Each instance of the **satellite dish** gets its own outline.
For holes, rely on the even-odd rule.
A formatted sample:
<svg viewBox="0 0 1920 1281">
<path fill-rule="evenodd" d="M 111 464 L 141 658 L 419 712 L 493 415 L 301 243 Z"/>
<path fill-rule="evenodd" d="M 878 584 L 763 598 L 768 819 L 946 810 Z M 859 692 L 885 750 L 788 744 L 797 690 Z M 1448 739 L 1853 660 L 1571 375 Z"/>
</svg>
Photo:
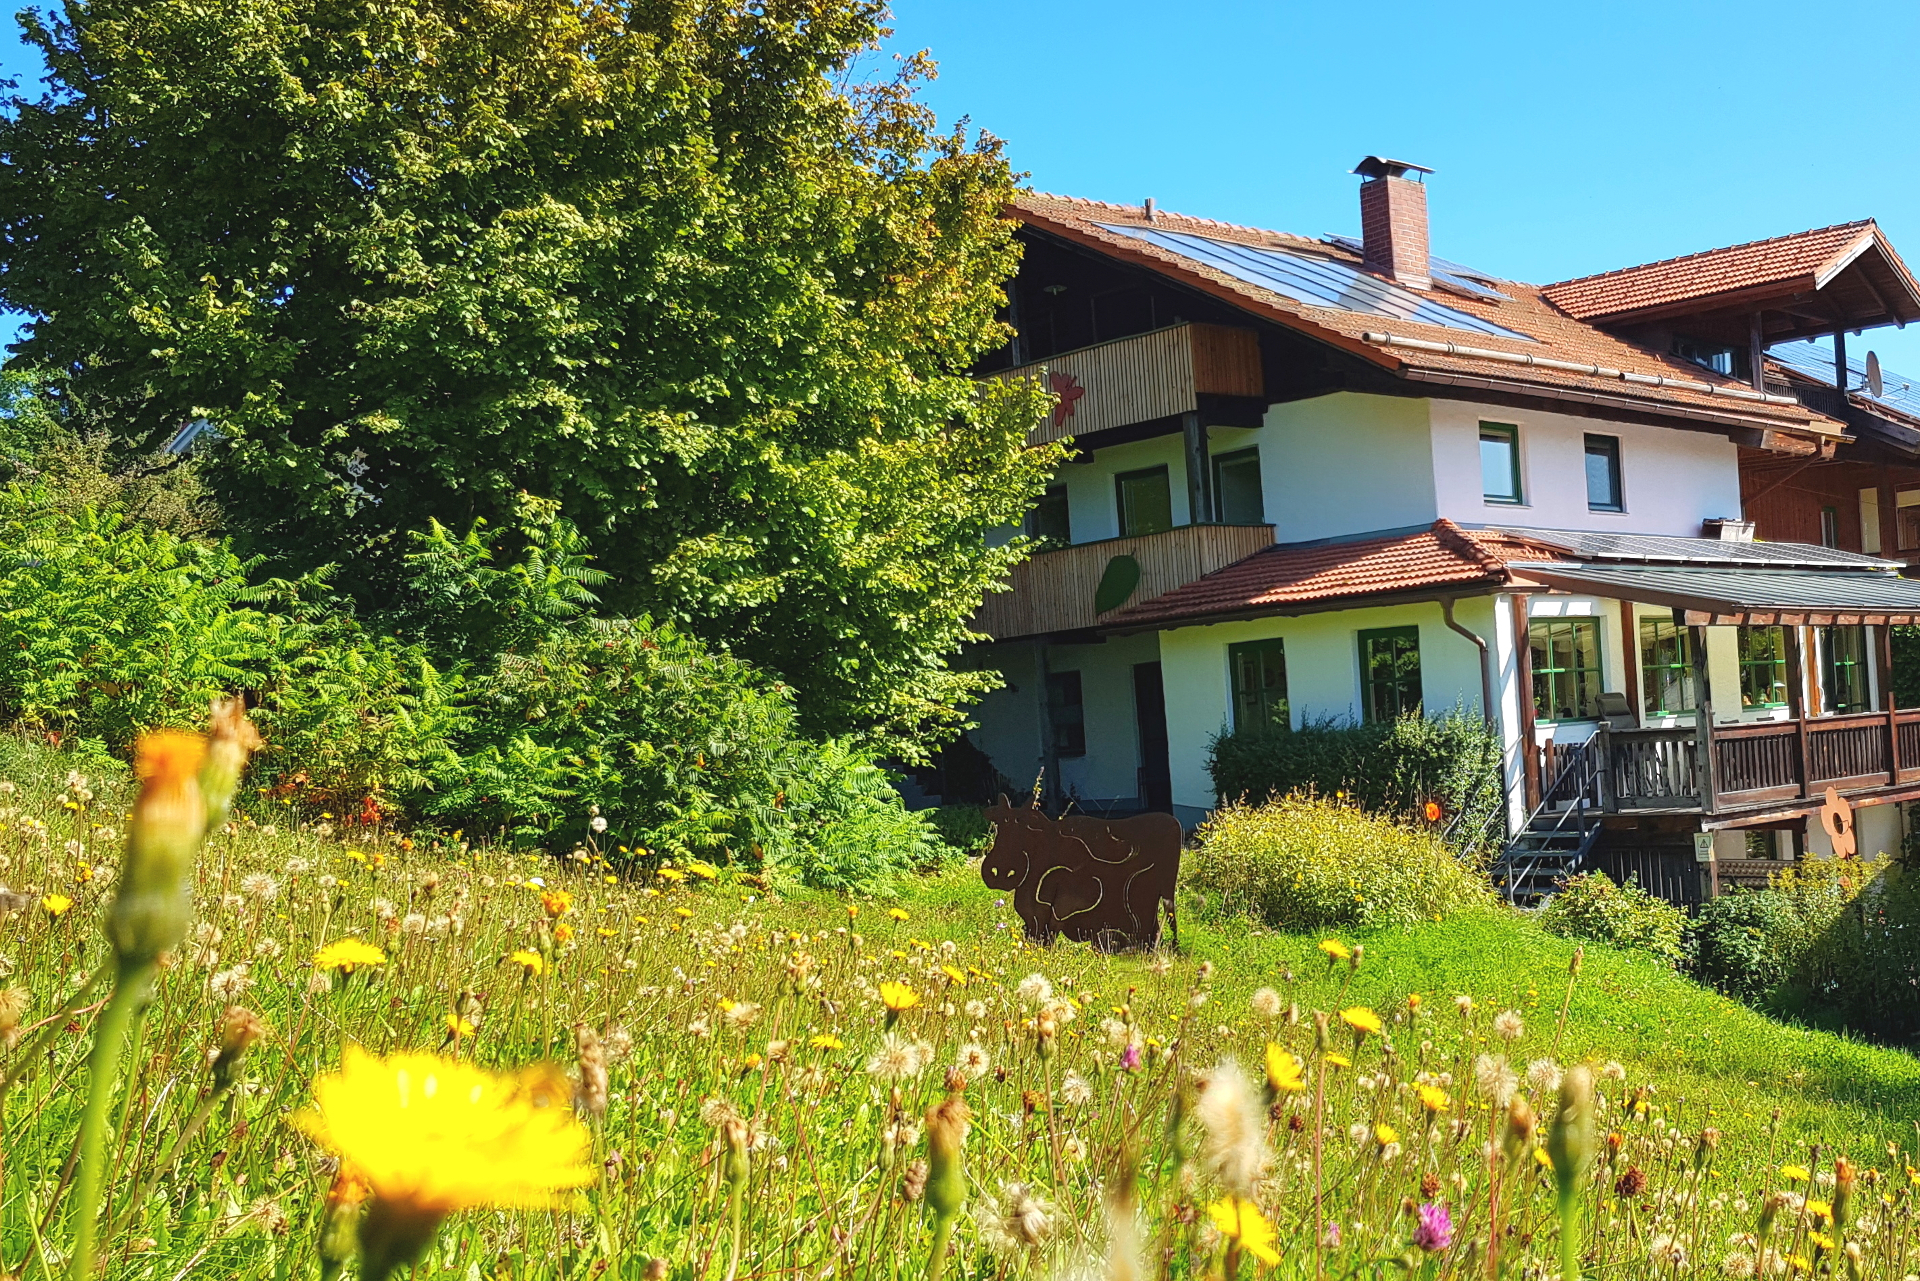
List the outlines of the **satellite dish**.
<svg viewBox="0 0 1920 1281">
<path fill-rule="evenodd" d="M 1881 367 L 1876 353 L 1869 351 L 1866 358 L 1866 388 L 1873 399 L 1882 399 L 1884 391 Z"/>
</svg>

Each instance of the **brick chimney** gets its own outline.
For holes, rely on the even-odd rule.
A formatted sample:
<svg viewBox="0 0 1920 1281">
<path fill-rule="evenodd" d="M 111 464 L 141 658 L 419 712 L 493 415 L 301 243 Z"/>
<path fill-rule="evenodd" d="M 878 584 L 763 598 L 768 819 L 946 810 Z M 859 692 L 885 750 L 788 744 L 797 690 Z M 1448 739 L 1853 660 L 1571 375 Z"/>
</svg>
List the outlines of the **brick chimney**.
<svg viewBox="0 0 1920 1281">
<path fill-rule="evenodd" d="M 1434 171 L 1423 166 L 1369 155 L 1352 171 L 1364 177 L 1360 195 L 1365 266 L 1405 286 L 1425 290 L 1431 287 L 1427 206 L 1424 181 L 1408 174 L 1423 175 Z"/>
</svg>

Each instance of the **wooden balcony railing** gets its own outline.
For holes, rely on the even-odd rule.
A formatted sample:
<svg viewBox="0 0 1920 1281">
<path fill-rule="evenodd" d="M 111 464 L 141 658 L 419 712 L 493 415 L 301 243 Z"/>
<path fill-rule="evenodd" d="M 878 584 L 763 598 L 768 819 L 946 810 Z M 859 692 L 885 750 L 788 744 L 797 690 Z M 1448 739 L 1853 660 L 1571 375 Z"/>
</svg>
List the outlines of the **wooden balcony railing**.
<svg viewBox="0 0 1920 1281">
<path fill-rule="evenodd" d="M 1074 350 L 991 375 L 996 378 L 1034 378 L 1058 398 L 1052 411 L 1029 435 L 1032 443 L 1044 443 L 1177 416 L 1199 410 L 1201 396 L 1259 398 L 1264 390 L 1258 334 L 1250 330 L 1195 323 L 1184 324 Z"/>
<path fill-rule="evenodd" d="M 1274 543 L 1273 525 L 1190 525 L 1155 534 L 1102 540 L 1040 553 L 1013 568 L 1010 590 L 987 595 L 972 627 L 998 640 L 1088 629 L 1123 608 L 1149 600 L 1241 559 Z M 1133 576 L 1137 583 L 1120 603 L 1099 614 L 1095 608 L 1098 588 L 1111 571 L 1119 583 Z"/>
<path fill-rule="evenodd" d="M 1715 768 L 1711 801 L 1703 807 L 1699 736 L 1694 728 L 1601 730 L 1606 759 L 1610 809 L 1701 809 L 1716 812 L 1815 796 L 1831 785 L 1843 793 L 1920 781 L 1920 709 L 1711 726 L 1709 741 Z"/>
</svg>

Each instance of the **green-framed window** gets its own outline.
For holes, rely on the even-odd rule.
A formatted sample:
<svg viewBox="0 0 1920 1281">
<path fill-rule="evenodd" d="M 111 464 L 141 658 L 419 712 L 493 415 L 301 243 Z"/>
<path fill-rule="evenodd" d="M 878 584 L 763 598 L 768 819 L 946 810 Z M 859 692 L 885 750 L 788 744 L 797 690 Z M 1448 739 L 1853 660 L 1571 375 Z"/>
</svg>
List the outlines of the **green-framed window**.
<svg viewBox="0 0 1920 1281">
<path fill-rule="evenodd" d="M 1265 524 L 1263 489 L 1258 447 L 1253 447 L 1212 456 L 1215 519 L 1224 524 Z"/>
<path fill-rule="evenodd" d="M 1589 510 L 1608 512 L 1620 512 L 1624 510 L 1620 441 L 1617 436 L 1586 434 L 1584 438 L 1584 458 Z"/>
<path fill-rule="evenodd" d="M 1082 680 L 1080 671 L 1052 672 L 1046 676 L 1048 714 L 1054 752 L 1058 757 L 1083 757 L 1086 753 L 1086 739 Z"/>
<path fill-rule="evenodd" d="M 1115 477 L 1120 532 L 1122 536 L 1135 536 L 1164 532 L 1173 528 L 1171 489 L 1168 467 L 1162 466 L 1121 473 Z"/>
<path fill-rule="evenodd" d="M 1290 706 L 1288 701 L 1284 641 L 1277 638 L 1230 645 L 1228 653 L 1233 692 L 1234 730 L 1242 734 L 1287 731 L 1290 727 Z"/>
<path fill-rule="evenodd" d="M 1028 515 L 1026 533 L 1039 544 L 1037 551 L 1067 546 L 1071 541 L 1070 510 L 1067 485 L 1062 484 L 1049 486 L 1035 502 Z"/>
<path fill-rule="evenodd" d="M 1479 444 L 1484 498 L 1488 503 L 1517 504 L 1524 502 L 1517 426 L 1482 422 L 1479 428 Z"/>
<path fill-rule="evenodd" d="M 1774 708 L 1788 705 L 1788 685 L 1784 628 L 1777 626 L 1741 626 L 1738 630 L 1738 660 L 1742 707 L 1747 708 Z"/>
<path fill-rule="evenodd" d="M 1367 721 L 1388 721 L 1408 713 L 1420 713 L 1423 708 L 1418 626 L 1364 630 L 1358 633 L 1364 716 Z"/>
<path fill-rule="evenodd" d="M 1858 626 L 1829 626 L 1820 629 L 1822 690 L 1827 712 L 1837 714 L 1870 711 L 1867 654 L 1865 628 Z"/>
<path fill-rule="evenodd" d="M 1690 633 L 1670 620 L 1646 618 L 1639 621 L 1643 709 L 1648 716 L 1669 715 L 1697 709 L 1697 696 L 1692 661 Z"/>
<path fill-rule="evenodd" d="M 1543 721 L 1589 720 L 1598 717 L 1598 699 L 1603 687 L 1598 621 L 1591 618 L 1554 618 L 1533 621 L 1528 625 L 1535 717 Z"/>
</svg>

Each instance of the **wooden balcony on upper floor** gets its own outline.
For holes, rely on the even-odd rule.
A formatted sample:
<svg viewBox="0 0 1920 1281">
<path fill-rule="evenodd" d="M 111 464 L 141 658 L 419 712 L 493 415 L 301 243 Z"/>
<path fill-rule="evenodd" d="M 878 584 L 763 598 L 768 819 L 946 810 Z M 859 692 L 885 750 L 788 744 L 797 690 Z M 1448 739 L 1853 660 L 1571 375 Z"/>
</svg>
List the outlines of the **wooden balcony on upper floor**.
<svg viewBox="0 0 1920 1281">
<path fill-rule="evenodd" d="M 1259 337 L 1253 330 L 1198 323 L 1185 323 L 1066 352 L 987 376 L 1036 379 L 1056 397 L 1053 409 L 1033 430 L 1029 439 L 1036 444 L 1153 424 L 1169 432 L 1181 429 L 1182 416 L 1221 406 L 1207 402 L 1220 397 L 1242 416 L 1259 414 L 1264 387 Z"/>
<path fill-rule="evenodd" d="M 1094 541 L 1039 553 L 1013 568 L 1010 591 L 988 594 L 972 624 L 975 629 L 999 640 L 1087 631 L 1120 609 L 1149 600 L 1249 556 L 1274 542 L 1273 525 L 1184 525 L 1159 533 Z"/>
</svg>

